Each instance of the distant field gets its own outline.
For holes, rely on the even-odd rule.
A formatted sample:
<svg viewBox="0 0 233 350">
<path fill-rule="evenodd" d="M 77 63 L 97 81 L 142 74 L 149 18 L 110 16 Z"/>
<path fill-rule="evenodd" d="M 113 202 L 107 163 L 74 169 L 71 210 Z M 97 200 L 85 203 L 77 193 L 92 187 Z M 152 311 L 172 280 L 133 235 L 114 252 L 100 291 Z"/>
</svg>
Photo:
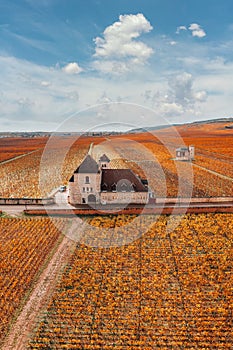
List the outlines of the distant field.
<svg viewBox="0 0 233 350">
<path fill-rule="evenodd" d="M 188 188 L 193 187 L 192 194 L 193 197 L 230 196 L 233 190 L 233 129 L 225 129 L 226 122 L 213 124 L 195 125 L 175 127 L 175 130 L 182 139 L 185 145 L 195 145 L 195 160 L 192 165 L 184 162 L 178 162 L 171 159 L 175 157 L 175 148 L 182 146 L 179 142 L 179 138 L 175 137 L 173 129 L 169 128 L 155 131 L 155 132 L 131 135 L 119 138 L 123 141 L 115 141 L 117 149 L 125 158 L 133 160 L 127 163 L 140 175 L 144 177 L 144 172 L 141 167 L 141 163 L 148 172 L 151 186 L 158 196 L 163 196 L 164 176 L 166 180 L 166 185 L 167 195 L 171 197 L 181 195 L 189 192 Z M 145 162 L 145 159 L 150 159 L 150 155 L 142 156 L 142 147 L 146 147 L 153 154 L 157 160 Z M 163 173 L 158 170 L 161 165 Z M 193 179 L 190 179 L 190 175 L 193 175 Z M 178 194 L 178 186 L 181 190 Z"/>
<path fill-rule="evenodd" d="M 233 221 L 231 214 L 192 215 L 185 216 L 178 227 L 170 233 L 166 231 L 167 225 L 167 216 L 162 216 L 149 229 L 144 217 L 140 218 L 140 226 L 134 225 L 134 231 L 144 226 L 144 231 L 140 238 L 128 245 L 123 245 L 127 240 L 128 235 L 132 233 L 126 224 L 135 217 L 128 216 L 97 217 L 88 220 L 93 227 L 93 232 L 88 228 L 66 267 L 60 283 L 51 299 L 49 306 L 38 326 L 30 342 L 29 349 L 191 349 L 232 349 L 233 342 L 232 323 L 233 299 L 232 284 L 233 280 L 232 267 Z M 119 247 L 103 249 L 91 248 L 87 243 L 94 244 L 103 239 L 104 228 L 114 227 L 114 233 L 108 239 L 119 243 Z M 174 225 L 180 217 L 173 217 L 172 221 Z M 94 229 L 98 226 L 98 235 Z"/>
<path fill-rule="evenodd" d="M 0 164 L 0 197 L 31 197 L 40 198 L 49 194 L 54 189 L 58 187 L 63 183 L 67 183 L 73 172 L 78 166 L 87 153 L 91 143 L 95 141 L 91 138 L 79 139 L 72 144 L 69 150 L 70 139 L 65 137 L 59 138 L 45 151 L 45 142 L 41 148 L 40 146 L 40 138 L 37 145 L 37 139 L 33 139 L 33 144 L 36 150 L 36 151 L 23 157 L 15 159 L 4 164 Z M 20 149 L 20 143 L 19 143 L 18 153 L 28 153 L 29 149 L 25 148 Z M 59 164 L 59 160 L 62 159 L 63 153 L 67 149 L 63 164 Z M 43 186 L 39 186 L 40 176 L 43 176 Z M 41 159 L 43 159 L 43 168 L 41 172 Z M 43 157 L 44 151 L 47 155 Z M 0 138 L 0 148 L 2 140 Z"/>
<path fill-rule="evenodd" d="M 233 191 L 233 129 L 225 129 L 226 122 L 200 125 L 182 126 L 175 128 L 182 138 L 185 145 L 193 144 L 195 148 L 195 160 L 192 166 L 188 163 L 174 161 L 176 147 L 182 146 L 170 128 L 159 130 L 154 133 L 131 134 L 122 136 L 102 137 L 83 137 L 75 140 L 64 159 L 64 163 L 59 165 L 58 161 L 61 157 L 63 152 L 69 145 L 70 141 L 69 137 L 58 138 L 44 158 L 44 165 L 42 173 L 40 173 L 40 163 L 47 138 L 23 139 L 0 139 L 1 159 L 3 160 L 36 151 L 25 156 L 0 165 L 0 197 L 39 197 L 48 195 L 51 191 L 62 183 L 67 183 L 73 172 L 78 166 L 87 153 L 91 144 L 100 145 L 99 149 L 108 154 L 112 159 L 111 166 L 115 168 L 130 167 L 137 173 L 147 179 L 156 196 L 181 196 L 190 195 L 194 197 L 231 196 Z M 43 187 L 39 188 L 39 175 L 44 177 Z"/>
<path fill-rule="evenodd" d="M 47 137 L 28 138 L 22 138 L 16 137 L 12 138 L 9 137 L 5 138 L 1 138 L 0 141 L 0 150 L 1 148 L 0 157 L 0 162 L 2 162 L 33 151 L 44 147 L 48 139 Z"/>
</svg>

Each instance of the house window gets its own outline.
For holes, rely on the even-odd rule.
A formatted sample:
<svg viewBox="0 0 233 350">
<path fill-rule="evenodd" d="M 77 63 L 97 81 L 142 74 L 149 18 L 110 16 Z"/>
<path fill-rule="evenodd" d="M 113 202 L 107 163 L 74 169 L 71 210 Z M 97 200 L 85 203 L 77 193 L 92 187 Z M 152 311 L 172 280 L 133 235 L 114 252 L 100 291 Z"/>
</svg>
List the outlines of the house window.
<svg viewBox="0 0 233 350">
<path fill-rule="evenodd" d="M 86 202 L 85 198 L 82 198 L 82 203 L 85 204 Z"/>
<path fill-rule="evenodd" d="M 93 192 L 93 188 L 91 186 L 90 191 Z"/>
<path fill-rule="evenodd" d="M 90 179 L 89 176 L 86 176 L 85 179 L 85 183 L 88 184 L 90 183 Z"/>
<path fill-rule="evenodd" d="M 85 192 L 85 187 L 83 187 L 83 192 Z"/>
</svg>

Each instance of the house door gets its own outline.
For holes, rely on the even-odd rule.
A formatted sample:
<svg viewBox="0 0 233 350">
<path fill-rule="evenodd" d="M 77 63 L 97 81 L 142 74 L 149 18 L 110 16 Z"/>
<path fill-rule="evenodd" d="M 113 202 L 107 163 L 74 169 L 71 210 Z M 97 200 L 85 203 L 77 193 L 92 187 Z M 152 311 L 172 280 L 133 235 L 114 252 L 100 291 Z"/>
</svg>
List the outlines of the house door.
<svg viewBox="0 0 233 350">
<path fill-rule="evenodd" d="M 91 193 L 88 197 L 88 203 L 96 203 L 96 196 L 92 194 Z"/>
</svg>

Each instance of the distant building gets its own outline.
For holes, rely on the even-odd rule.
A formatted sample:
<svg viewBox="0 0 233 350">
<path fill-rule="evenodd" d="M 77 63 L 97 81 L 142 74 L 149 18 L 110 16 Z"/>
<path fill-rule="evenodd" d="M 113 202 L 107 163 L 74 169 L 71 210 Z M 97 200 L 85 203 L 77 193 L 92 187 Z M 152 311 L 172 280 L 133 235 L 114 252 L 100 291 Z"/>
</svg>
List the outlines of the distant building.
<svg viewBox="0 0 233 350">
<path fill-rule="evenodd" d="M 195 152 L 195 148 L 194 146 L 191 146 L 187 147 L 181 147 L 176 149 L 176 160 L 185 161 L 193 161 L 194 159 Z"/>
<path fill-rule="evenodd" d="M 98 163 L 88 154 L 78 168 L 76 169 L 69 182 L 69 203 L 73 205 L 82 204 L 125 204 L 123 203 L 146 204 L 149 200 L 149 195 L 148 184 L 146 180 L 143 180 L 130 169 L 110 169 L 110 160 L 104 153 L 100 158 Z"/>
</svg>

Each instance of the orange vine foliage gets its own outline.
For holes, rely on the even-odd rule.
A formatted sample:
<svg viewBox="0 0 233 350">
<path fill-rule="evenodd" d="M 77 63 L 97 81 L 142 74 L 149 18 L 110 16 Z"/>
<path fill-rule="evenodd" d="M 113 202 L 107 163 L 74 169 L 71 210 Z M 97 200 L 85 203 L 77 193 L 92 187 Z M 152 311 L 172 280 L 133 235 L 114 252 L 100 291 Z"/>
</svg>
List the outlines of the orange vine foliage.
<svg viewBox="0 0 233 350">
<path fill-rule="evenodd" d="M 20 158 L 14 160 L 5 164 L 0 165 L 0 197 L 12 197 L 16 198 L 29 197 L 40 198 L 48 195 L 63 183 L 67 183 L 73 172 L 81 162 L 87 153 L 90 143 L 90 139 L 80 139 L 72 145 L 70 149 L 68 149 L 63 162 L 61 162 L 64 150 L 69 144 L 69 139 L 63 138 L 62 139 L 58 139 L 52 147 L 44 153 L 44 149 L 39 149 L 32 153 Z M 40 186 L 40 181 L 43 176 L 42 186 Z"/>
<path fill-rule="evenodd" d="M 32 219 L 0 218 L 1 245 L 0 252 L 0 316 L 1 320 L 0 331 L 0 341 L 8 329 L 11 320 L 27 294 L 36 278 L 41 267 L 58 240 L 60 232 L 57 226 L 58 224 L 62 229 L 63 221 L 58 219 L 56 226 L 47 218 Z"/>
<path fill-rule="evenodd" d="M 231 196 L 233 191 L 233 134 L 232 130 L 225 130 L 224 125 L 218 124 L 214 127 L 210 125 L 206 126 L 185 126 L 176 128 L 180 138 L 174 138 L 174 135 L 170 128 L 160 130 L 153 133 L 143 133 L 139 134 L 122 136 L 116 147 L 120 154 L 129 160 L 128 165 L 139 175 L 148 179 L 150 186 L 158 197 L 163 196 L 174 197 L 191 193 L 192 197 L 224 197 Z M 186 162 L 174 161 L 176 148 L 186 145 L 195 145 L 195 159 L 192 163 Z M 143 157 L 143 147 L 145 147 L 145 157 Z M 164 191 L 164 185 L 166 189 L 166 194 Z M 129 142 L 132 139 L 133 143 Z"/>
<path fill-rule="evenodd" d="M 47 140 L 47 137 L 26 138 L 16 137 L 8 137 L 4 138 L 1 138 L 1 140 L 0 145 L 1 143 L 0 162 L 1 162 L 14 158 L 21 155 L 26 154 L 40 148 L 43 148 Z"/>
<path fill-rule="evenodd" d="M 177 127 L 177 131 L 180 136 L 181 145 L 169 128 L 159 130 L 154 133 L 142 133 L 108 137 L 111 141 L 120 140 L 115 144 L 107 144 L 105 137 L 81 137 L 75 140 L 66 155 L 63 164 L 59 164 L 59 160 L 70 141 L 72 137 L 57 137 L 57 140 L 43 158 L 43 148 L 47 139 L 43 138 L 28 140 L 28 147 L 23 139 L 1 139 L 2 155 L 3 159 L 34 151 L 33 153 L 4 164 L 0 164 L 0 197 L 41 197 L 46 196 L 63 183 L 67 184 L 69 178 L 85 156 L 91 143 L 102 144 L 101 149 L 109 155 L 112 160 L 110 165 L 114 168 L 123 168 L 130 167 L 139 175 L 149 180 L 149 185 L 157 197 L 194 196 L 192 197 L 231 196 L 233 189 L 233 133 L 231 129 L 224 129 L 224 124 L 201 126 L 187 126 Z M 176 148 L 185 145 L 193 144 L 195 148 L 195 160 L 192 164 L 183 162 L 178 162 L 174 160 Z M 42 188 L 39 188 L 39 177 L 44 179 Z M 142 147 L 150 154 L 149 158 L 143 154 Z M 41 172 L 41 157 L 43 161 L 43 168 Z M 128 142 L 130 139 L 133 143 Z"/>
<path fill-rule="evenodd" d="M 110 248 L 96 248 L 79 243 L 65 270 L 60 283 L 51 300 L 50 304 L 29 345 L 29 349 L 184 349 L 233 349 L 232 327 L 233 295 L 232 284 L 233 280 L 232 267 L 233 215 L 229 214 L 205 214 L 197 215 L 185 215 L 178 227 L 174 226 L 180 216 L 173 216 L 169 222 L 166 216 L 159 217 L 156 223 L 149 228 L 145 217 L 139 217 L 140 224 L 135 224 L 133 229 L 126 224 L 136 218 L 122 215 L 88 219 L 91 226 L 99 228 L 98 234 L 90 228 L 83 234 L 87 236 L 85 241 L 91 243 L 103 238 L 105 228 L 115 228 L 110 239 L 118 240 L 119 246 Z M 132 230 L 139 231 L 139 238 L 130 244 L 123 245 Z M 156 220 L 155 216 L 149 219 Z"/>
</svg>

